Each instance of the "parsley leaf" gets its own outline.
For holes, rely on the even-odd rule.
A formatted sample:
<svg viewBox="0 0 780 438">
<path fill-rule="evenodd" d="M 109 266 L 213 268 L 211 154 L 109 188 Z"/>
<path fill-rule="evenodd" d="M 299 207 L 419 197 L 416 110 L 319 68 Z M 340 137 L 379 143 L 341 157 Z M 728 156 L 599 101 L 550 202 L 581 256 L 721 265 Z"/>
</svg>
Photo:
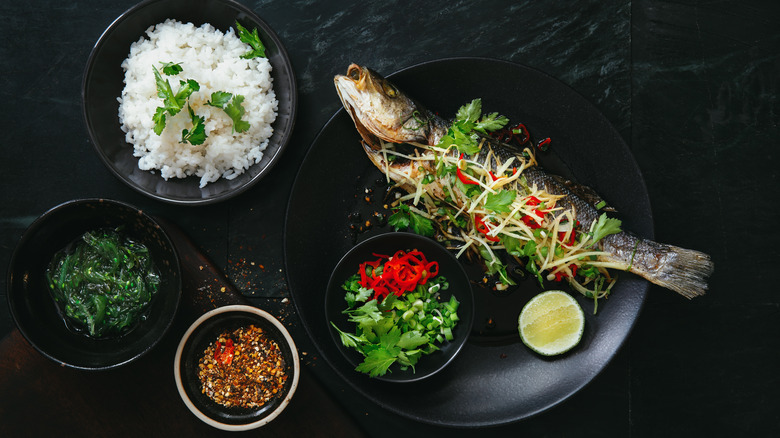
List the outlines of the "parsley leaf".
<svg viewBox="0 0 780 438">
<path fill-rule="evenodd" d="M 428 336 L 423 335 L 420 331 L 416 330 L 412 330 L 404 333 L 401 335 L 397 343 L 398 347 L 408 350 L 412 350 L 416 348 L 429 342 Z"/>
<path fill-rule="evenodd" d="M 175 75 L 184 71 L 179 63 L 167 62 L 161 62 L 163 74 L 170 76 Z"/>
<path fill-rule="evenodd" d="M 357 371 L 368 373 L 370 377 L 376 377 L 385 374 L 390 366 L 395 362 L 397 358 L 387 350 L 383 348 L 377 348 L 369 351 L 363 362 L 360 363 L 356 368 Z"/>
<path fill-rule="evenodd" d="M 185 143 L 187 142 L 193 145 L 202 145 L 206 138 L 205 129 L 205 117 L 197 116 L 189 105 L 187 106 L 193 125 L 193 127 L 191 131 L 186 128 L 182 130 L 182 136 L 181 143 Z"/>
<path fill-rule="evenodd" d="M 259 37 L 257 27 L 251 33 L 236 20 L 236 28 L 237 28 L 240 41 L 245 43 L 251 46 L 252 50 L 240 56 L 242 59 L 250 59 L 258 57 L 265 57 L 265 48 Z"/>
<path fill-rule="evenodd" d="M 234 96 L 230 93 L 221 91 L 217 91 L 212 93 L 211 98 L 206 104 L 212 106 L 222 109 L 230 100 Z"/>
<path fill-rule="evenodd" d="M 446 148 L 454 145 L 460 152 L 469 155 L 473 155 L 479 151 L 479 139 L 477 132 L 484 134 L 504 127 L 508 122 L 508 118 L 498 115 L 498 113 L 493 113 L 486 115 L 480 120 L 482 109 L 481 99 L 477 98 L 472 100 L 469 104 L 460 107 L 456 114 L 455 120 L 449 129 L 447 134 L 443 136 L 438 145 L 440 147 Z"/>
<path fill-rule="evenodd" d="M 474 129 L 480 132 L 485 133 L 489 131 L 494 131 L 503 128 L 508 122 L 508 118 L 500 115 L 495 112 L 485 116 L 481 121 L 476 124 Z"/>
<path fill-rule="evenodd" d="M 409 216 L 409 210 L 408 206 L 402 204 L 396 208 L 394 213 L 388 218 L 388 224 L 392 226 L 397 231 L 402 229 L 406 229 L 410 226 L 411 220 Z"/>
<path fill-rule="evenodd" d="M 498 213 L 507 213 L 511 211 L 509 207 L 515 199 L 517 194 L 515 190 L 510 191 L 508 190 L 502 189 L 497 192 L 487 194 L 485 205 L 485 208 Z"/>
<path fill-rule="evenodd" d="M 222 91 L 217 91 L 212 93 L 211 98 L 206 104 L 212 106 L 222 109 L 230 117 L 233 122 L 233 132 L 244 132 L 248 130 L 250 126 L 249 122 L 242 120 L 245 110 L 242 105 L 241 105 L 245 98 L 241 95 L 233 95 L 230 93 Z"/>
<path fill-rule="evenodd" d="M 434 228 L 433 221 L 412 211 L 408 205 L 404 204 L 400 204 L 399 206 L 394 208 L 395 212 L 388 218 L 388 224 L 394 227 L 396 231 L 403 229 L 409 228 L 414 232 L 421 235 L 431 237 L 434 235 Z"/>
<path fill-rule="evenodd" d="M 476 122 L 481 114 L 482 107 L 481 104 L 481 99 L 473 99 L 469 104 L 460 107 L 456 114 L 456 120 L 460 121 L 471 122 Z"/>
<path fill-rule="evenodd" d="M 241 104 L 244 100 L 244 96 L 240 95 L 235 95 L 229 104 L 224 109 L 225 113 L 233 120 L 233 130 L 236 132 L 244 132 L 248 130 L 250 126 L 249 122 L 242 120 L 245 110 Z"/>
<path fill-rule="evenodd" d="M 156 135 L 160 136 L 165 127 L 166 123 L 166 109 L 162 107 L 157 107 L 155 114 L 153 116 L 153 121 L 155 125 L 153 129 Z"/>
<path fill-rule="evenodd" d="M 621 226 L 622 222 L 618 219 L 607 217 L 606 213 L 602 213 L 598 220 L 592 225 L 591 234 L 593 241 L 591 246 L 606 236 L 612 234 L 616 234 L 621 232 Z"/>
<path fill-rule="evenodd" d="M 157 107 L 155 113 L 152 118 L 154 123 L 154 131 L 157 135 L 161 135 L 166 125 L 167 115 L 174 116 L 182 110 L 191 94 L 201 88 L 195 80 L 180 81 L 180 88 L 174 93 L 169 81 L 163 78 L 160 72 L 152 65 L 157 88 L 157 95 L 163 99 L 163 107 Z M 176 69 L 172 65 L 178 66 L 178 64 L 167 63 L 163 63 L 163 70 L 167 70 Z"/>
</svg>

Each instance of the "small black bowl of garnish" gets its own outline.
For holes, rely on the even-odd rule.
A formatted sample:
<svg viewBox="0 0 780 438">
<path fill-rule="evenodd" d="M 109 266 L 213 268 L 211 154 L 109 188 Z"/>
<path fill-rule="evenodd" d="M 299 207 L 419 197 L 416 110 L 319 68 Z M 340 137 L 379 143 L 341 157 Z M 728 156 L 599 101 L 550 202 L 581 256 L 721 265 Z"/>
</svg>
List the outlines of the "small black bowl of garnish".
<svg viewBox="0 0 780 438">
<path fill-rule="evenodd" d="M 342 257 L 331 275 L 326 292 L 324 309 L 328 322 L 327 329 L 350 367 L 367 378 L 391 382 L 416 382 L 437 374 L 453 361 L 464 345 L 471 331 L 474 315 L 474 303 L 470 281 L 456 257 L 442 245 L 430 238 L 407 232 L 391 232 L 372 237 L 355 246 Z"/>
<path fill-rule="evenodd" d="M 8 273 L 8 301 L 11 313 L 21 333 L 31 345 L 45 356 L 65 366 L 87 370 L 102 370 L 124 365 L 144 355 L 156 345 L 171 326 L 181 298 L 181 277 L 178 257 L 173 245 L 163 229 L 149 216 L 131 205 L 107 199 L 82 199 L 67 202 L 50 209 L 34 221 L 26 230 L 13 253 Z"/>
<path fill-rule="evenodd" d="M 215 428 L 230 431 L 243 431 L 257 428 L 267 424 L 280 415 L 290 402 L 297 388 L 300 372 L 300 365 L 297 348 L 289 333 L 279 320 L 261 309 L 245 305 L 231 305 L 215 309 L 205 314 L 193 323 L 181 339 L 174 359 L 174 376 L 178 390 L 185 404 L 196 417 Z"/>
</svg>

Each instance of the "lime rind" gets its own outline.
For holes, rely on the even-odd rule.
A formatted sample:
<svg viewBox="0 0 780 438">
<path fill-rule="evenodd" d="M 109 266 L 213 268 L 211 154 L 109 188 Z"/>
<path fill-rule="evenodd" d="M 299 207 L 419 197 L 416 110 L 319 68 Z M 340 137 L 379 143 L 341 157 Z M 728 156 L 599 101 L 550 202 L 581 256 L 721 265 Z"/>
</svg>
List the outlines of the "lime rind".
<svg viewBox="0 0 780 438">
<path fill-rule="evenodd" d="M 518 329 L 521 339 L 526 346 L 540 355 L 549 356 L 559 355 L 571 350 L 579 343 L 583 335 L 585 317 L 581 307 L 572 296 L 562 291 L 550 290 L 539 294 L 530 300 L 523 308 L 518 318 Z"/>
</svg>

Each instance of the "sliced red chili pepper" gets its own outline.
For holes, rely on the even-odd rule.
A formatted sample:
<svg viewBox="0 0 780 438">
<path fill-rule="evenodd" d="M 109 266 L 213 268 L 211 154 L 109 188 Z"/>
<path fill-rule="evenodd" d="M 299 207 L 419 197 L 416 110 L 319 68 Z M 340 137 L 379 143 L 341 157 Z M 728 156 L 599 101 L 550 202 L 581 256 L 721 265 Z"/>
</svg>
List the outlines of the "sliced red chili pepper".
<svg viewBox="0 0 780 438">
<path fill-rule="evenodd" d="M 362 287 L 373 289 L 375 299 L 383 299 L 391 293 L 399 296 L 406 292 L 414 290 L 420 284 L 424 284 L 438 272 L 438 264 L 434 262 L 428 262 L 422 252 L 415 250 L 410 252 L 398 251 L 391 257 L 374 254 L 380 258 L 376 261 L 370 262 L 365 262 L 360 265 L 362 270 L 360 283 Z M 373 266 L 374 270 L 369 274 L 363 275 L 366 266 Z M 381 262 L 385 261 L 380 274 L 376 272 Z"/>
<path fill-rule="evenodd" d="M 555 273 L 555 279 L 554 281 L 558 282 L 565 278 L 571 277 L 570 276 L 567 272 L 566 272 L 562 270 Z M 571 276 L 576 276 L 577 266 L 574 264 L 570 264 L 569 267 L 571 271 Z"/>
<path fill-rule="evenodd" d="M 493 242 L 499 242 L 501 239 L 496 236 L 492 236 L 488 235 L 489 229 L 481 216 L 475 216 L 475 229 L 481 233 L 485 235 L 486 240 Z"/>
<path fill-rule="evenodd" d="M 460 170 L 459 161 L 456 167 L 456 172 L 457 176 L 462 183 L 464 184 L 468 184 L 479 185 L 479 183 L 468 177 Z M 459 160 L 463 159 L 464 154 L 459 155 Z"/>
<path fill-rule="evenodd" d="M 541 224 L 534 220 L 532 216 L 528 215 L 525 215 L 521 217 L 522 222 L 527 226 L 532 229 L 536 229 L 541 227 Z"/>
</svg>

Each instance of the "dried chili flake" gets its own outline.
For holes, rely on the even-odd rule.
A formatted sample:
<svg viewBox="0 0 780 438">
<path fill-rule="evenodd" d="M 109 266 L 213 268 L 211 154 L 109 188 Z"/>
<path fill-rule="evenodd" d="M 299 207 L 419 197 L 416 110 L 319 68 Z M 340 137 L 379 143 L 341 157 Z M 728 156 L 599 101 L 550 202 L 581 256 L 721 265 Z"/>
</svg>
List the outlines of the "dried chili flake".
<svg viewBox="0 0 780 438">
<path fill-rule="evenodd" d="M 282 393 L 288 377 L 285 359 L 276 341 L 268 337 L 260 327 L 251 325 L 221 333 L 215 341 L 207 347 L 199 361 L 199 370 L 198 375 L 202 385 L 202 392 L 215 402 L 226 407 L 238 407 L 252 409 L 261 407 Z"/>
</svg>

